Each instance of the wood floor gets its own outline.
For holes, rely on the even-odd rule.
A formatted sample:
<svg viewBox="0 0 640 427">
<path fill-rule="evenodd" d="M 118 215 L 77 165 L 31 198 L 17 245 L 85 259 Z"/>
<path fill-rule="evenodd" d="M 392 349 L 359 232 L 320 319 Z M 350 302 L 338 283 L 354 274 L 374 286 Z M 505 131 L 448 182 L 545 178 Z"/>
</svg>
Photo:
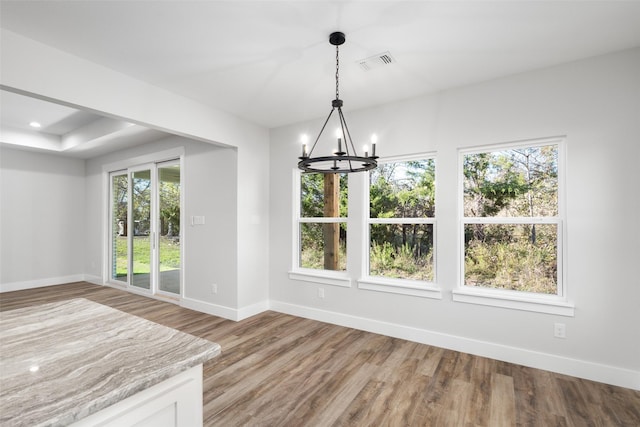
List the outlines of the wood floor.
<svg viewBox="0 0 640 427">
<path fill-rule="evenodd" d="M 223 354 L 204 366 L 204 417 L 206 426 L 567 426 L 640 426 L 640 392 L 516 365 L 273 312 L 266 312 L 240 322 L 234 322 L 114 289 L 81 282 L 73 284 L 0 294 L 0 309 L 5 310 L 79 297 L 83 297 L 218 343 L 222 346 Z"/>
</svg>

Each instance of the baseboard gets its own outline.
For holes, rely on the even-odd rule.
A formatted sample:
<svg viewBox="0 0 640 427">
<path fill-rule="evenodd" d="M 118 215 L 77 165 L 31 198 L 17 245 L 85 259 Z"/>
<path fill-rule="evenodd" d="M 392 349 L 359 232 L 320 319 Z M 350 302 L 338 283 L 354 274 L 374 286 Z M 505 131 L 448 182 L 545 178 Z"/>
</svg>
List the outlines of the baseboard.
<svg viewBox="0 0 640 427">
<path fill-rule="evenodd" d="M 25 281 L 5 283 L 0 284 L 0 293 L 45 287 L 49 286 L 66 284 L 75 282 L 84 281 L 86 276 L 83 274 L 75 274 L 77 275 L 72 275 L 50 278 L 40 279 Z"/>
<path fill-rule="evenodd" d="M 269 301 L 266 300 L 255 304 L 237 309 L 231 308 L 194 299 L 184 297 L 180 300 L 170 300 L 164 297 L 140 292 L 139 294 L 152 298 L 179 304 L 184 307 L 205 313 L 232 320 L 239 321 L 260 313 L 269 310 Z M 122 287 L 103 282 L 102 278 L 98 276 L 82 274 L 27 281 L 6 283 L 0 284 L 0 293 L 37 288 L 42 287 L 67 284 L 75 282 L 85 281 L 96 285 L 113 287 L 117 289 L 123 289 Z M 139 293 L 134 290 L 129 290 L 135 293 Z"/>
<path fill-rule="evenodd" d="M 180 306 L 204 313 L 216 316 L 225 318 L 231 320 L 236 320 L 237 314 L 237 310 L 228 307 L 210 303 L 205 302 L 191 298 L 183 297 L 180 302 Z"/>
<path fill-rule="evenodd" d="M 270 309 L 270 304 L 268 300 L 266 300 L 258 303 L 243 307 L 237 310 L 237 318 L 236 320 L 240 321 L 261 313 Z"/>
<path fill-rule="evenodd" d="M 269 309 L 296 316 L 408 340 L 521 365 L 632 389 L 640 390 L 640 372 L 566 357 L 462 337 L 396 324 L 365 318 L 271 300 Z"/>
<path fill-rule="evenodd" d="M 260 313 L 269 310 L 269 302 L 265 301 L 238 309 L 205 302 L 191 298 L 183 297 L 180 303 L 181 306 L 208 314 L 225 318 L 230 320 L 239 321 Z"/>
<path fill-rule="evenodd" d="M 84 281 L 97 285 L 101 285 L 100 286 L 104 285 L 104 283 L 102 277 L 98 276 L 90 275 L 84 275 Z"/>
</svg>

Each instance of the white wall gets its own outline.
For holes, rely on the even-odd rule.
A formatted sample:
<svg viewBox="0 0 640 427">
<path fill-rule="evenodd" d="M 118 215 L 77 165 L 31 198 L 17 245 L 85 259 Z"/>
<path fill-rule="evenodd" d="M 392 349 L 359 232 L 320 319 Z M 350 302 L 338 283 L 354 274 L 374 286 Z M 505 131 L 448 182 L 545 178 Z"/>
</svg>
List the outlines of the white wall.
<svg viewBox="0 0 640 427">
<path fill-rule="evenodd" d="M 199 303 L 216 304 L 211 310 L 226 310 L 231 312 L 237 308 L 237 248 L 236 175 L 237 154 L 235 149 L 221 147 L 180 137 L 169 137 L 151 143 L 88 160 L 86 168 L 86 206 L 87 230 L 85 242 L 85 270 L 87 274 L 99 279 L 103 277 L 103 262 L 106 247 L 103 224 L 105 220 L 105 202 L 108 195 L 104 180 L 104 168 L 113 165 L 126 165 L 136 158 L 151 158 L 159 153 L 182 147 L 184 151 L 184 167 L 181 173 L 181 182 L 184 195 L 184 214 L 185 222 L 182 227 L 183 237 L 182 243 L 184 258 L 184 297 Z M 205 225 L 191 226 L 189 220 L 192 215 L 205 216 Z M 218 284 L 218 293 L 213 295 L 211 288 L 212 283 Z"/>
<path fill-rule="evenodd" d="M 267 202 L 269 197 L 268 168 L 269 149 L 268 130 L 228 114 L 69 54 L 3 29 L 1 29 L 2 57 L 0 63 L 0 87 L 9 90 L 93 111 L 108 117 L 122 118 L 128 121 L 193 139 L 237 148 L 237 262 L 236 309 L 246 316 L 268 307 L 268 233 L 269 211 Z"/>
<path fill-rule="evenodd" d="M 28 286 L 36 286 L 82 280 L 84 271 L 85 197 L 84 188 L 84 161 L 47 154 L 17 150 L 2 145 L 0 149 L 0 291 L 14 290 Z"/>
<path fill-rule="evenodd" d="M 637 183 L 640 157 L 640 49 L 623 52 L 486 82 L 362 111 L 344 111 L 355 140 L 365 141 L 371 131 L 379 134 L 379 153 L 388 156 L 430 151 L 437 152 L 437 274 L 444 298 L 438 300 L 324 285 L 326 297 L 319 300 L 316 284 L 289 280 L 287 273 L 291 268 L 292 218 L 285 210 L 292 205 L 292 172 L 300 152 L 299 135 L 304 132 L 315 135 L 321 126 L 320 120 L 271 130 L 271 170 L 270 285 L 272 306 L 280 310 L 381 332 L 520 363 L 640 389 L 640 282 L 637 265 L 640 258 L 640 193 Z M 567 276 L 570 299 L 576 305 L 574 318 L 453 302 L 450 293 L 457 285 L 457 158 L 458 148 L 560 135 L 567 136 Z M 567 339 L 553 337 L 553 322 L 567 323 Z"/>
</svg>

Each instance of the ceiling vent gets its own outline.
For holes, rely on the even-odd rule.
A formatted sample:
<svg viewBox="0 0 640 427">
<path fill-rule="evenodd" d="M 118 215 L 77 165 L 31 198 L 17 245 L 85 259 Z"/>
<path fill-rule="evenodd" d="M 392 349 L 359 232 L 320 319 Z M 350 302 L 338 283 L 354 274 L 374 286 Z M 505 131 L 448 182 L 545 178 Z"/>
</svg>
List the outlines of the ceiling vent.
<svg viewBox="0 0 640 427">
<path fill-rule="evenodd" d="M 384 66 L 395 64 L 396 62 L 388 51 L 357 61 L 357 62 L 363 70 L 367 71 Z"/>
</svg>

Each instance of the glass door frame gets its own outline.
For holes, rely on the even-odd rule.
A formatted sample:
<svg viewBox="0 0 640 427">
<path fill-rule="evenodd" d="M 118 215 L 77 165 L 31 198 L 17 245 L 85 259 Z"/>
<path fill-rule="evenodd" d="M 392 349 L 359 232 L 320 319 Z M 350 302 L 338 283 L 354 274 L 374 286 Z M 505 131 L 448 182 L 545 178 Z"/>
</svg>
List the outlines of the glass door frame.
<svg viewBox="0 0 640 427">
<path fill-rule="evenodd" d="M 130 290 L 147 294 L 152 294 L 156 293 L 158 270 L 157 265 L 158 261 L 157 252 L 156 214 L 158 208 L 156 195 L 158 186 L 157 183 L 157 167 L 155 163 L 147 163 L 129 167 L 127 171 L 128 175 L 129 206 L 128 204 L 128 279 L 127 288 Z M 149 289 L 139 286 L 133 285 L 134 273 L 134 239 L 136 235 L 135 221 L 133 212 L 134 198 L 133 190 L 134 184 L 134 173 L 149 170 L 150 177 L 149 202 L 150 206 L 149 219 L 149 242 L 150 246 L 149 261 Z"/>
<path fill-rule="evenodd" d="M 183 283 L 184 262 L 183 239 L 184 217 L 183 212 L 184 200 L 183 171 L 183 164 L 182 159 L 172 159 L 155 163 L 156 171 L 156 185 L 157 190 L 154 195 L 156 210 L 155 214 L 156 226 L 156 239 L 155 250 L 157 261 L 154 265 L 156 270 L 156 277 L 154 293 L 165 296 L 170 298 L 174 298 L 182 295 Z M 160 201 L 160 175 L 158 171 L 161 167 L 179 165 L 180 181 L 180 192 L 179 199 L 180 207 L 179 228 L 178 237 L 180 252 L 180 267 L 178 277 L 179 292 L 177 294 L 160 289 L 161 282 L 160 261 L 160 239 L 162 232 L 161 228 L 160 213 L 161 204 Z"/>
<path fill-rule="evenodd" d="M 105 165 L 103 169 L 107 182 L 108 193 L 106 199 L 107 208 L 106 241 L 104 283 L 124 287 L 131 292 L 151 296 L 156 295 L 173 299 L 179 299 L 183 296 L 184 270 L 184 199 L 184 166 L 183 149 L 178 153 L 174 150 L 167 151 L 176 154 L 151 160 L 148 156 L 144 156 L 145 162 Z M 178 165 L 180 169 L 180 219 L 180 229 L 178 234 L 180 249 L 179 293 L 160 290 L 159 276 L 160 272 L 159 251 L 160 220 L 159 203 L 159 186 L 158 167 Z M 132 285 L 133 267 L 132 240 L 134 236 L 133 211 L 133 183 L 132 176 L 134 171 L 149 170 L 151 182 L 151 202 L 150 234 L 151 250 L 150 285 L 149 289 L 139 287 Z M 127 176 L 127 278 L 126 282 L 119 280 L 113 276 L 114 248 L 113 240 L 115 231 L 113 203 L 113 176 Z"/>
<path fill-rule="evenodd" d="M 108 177 L 109 198 L 108 207 L 108 262 L 104 265 L 108 266 L 108 277 L 107 281 L 122 286 L 128 286 L 130 279 L 130 255 L 131 251 L 130 242 L 128 237 L 129 229 L 129 220 L 130 214 L 129 209 L 131 192 L 129 182 L 129 171 L 126 169 L 109 172 Z M 126 255 L 127 257 L 127 272 L 125 281 L 118 280 L 114 272 L 114 263 L 116 263 L 117 255 L 115 249 L 116 244 L 114 241 L 115 234 L 114 201 L 114 188 L 113 181 L 115 176 L 125 176 L 127 179 L 127 220 L 125 232 L 126 237 L 127 251 Z"/>
</svg>

